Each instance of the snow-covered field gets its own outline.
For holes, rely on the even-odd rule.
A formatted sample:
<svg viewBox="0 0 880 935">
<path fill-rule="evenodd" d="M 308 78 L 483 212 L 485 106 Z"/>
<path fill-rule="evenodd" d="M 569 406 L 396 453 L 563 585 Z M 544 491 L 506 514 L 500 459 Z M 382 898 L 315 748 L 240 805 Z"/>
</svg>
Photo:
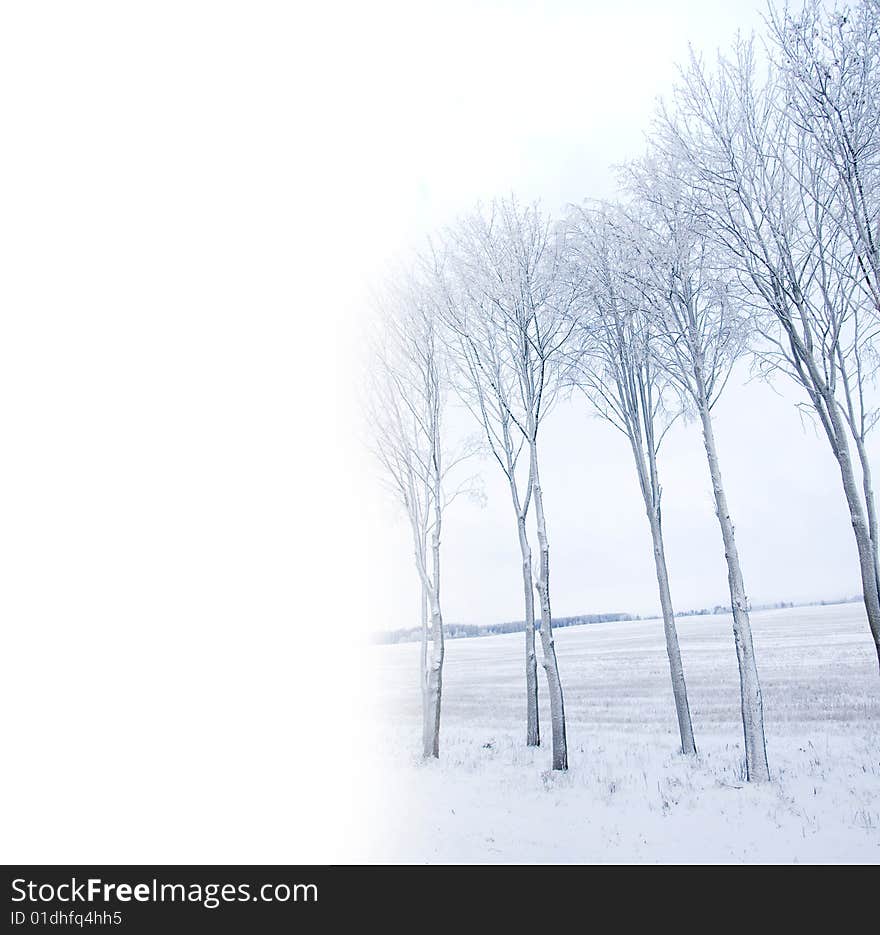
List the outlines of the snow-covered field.
<svg viewBox="0 0 880 935">
<path fill-rule="evenodd" d="M 861 603 L 753 613 L 752 621 L 763 694 L 772 784 L 757 787 L 744 783 L 736 658 L 729 616 L 682 617 L 678 625 L 699 755 L 695 762 L 680 756 L 660 620 L 602 624 L 558 630 L 556 638 L 565 691 L 570 767 L 566 775 L 549 771 L 549 731 L 542 671 L 542 749 L 524 746 L 523 650 L 521 633 L 447 642 L 440 761 L 422 762 L 418 755 L 420 738 L 417 643 L 371 648 L 386 726 L 377 735 L 375 749 L 382 759 L 382 786 L 375 818 L 376 842 L 372 860 L 426 862 L 880 862 L 880 675 Z"/>
</svg>

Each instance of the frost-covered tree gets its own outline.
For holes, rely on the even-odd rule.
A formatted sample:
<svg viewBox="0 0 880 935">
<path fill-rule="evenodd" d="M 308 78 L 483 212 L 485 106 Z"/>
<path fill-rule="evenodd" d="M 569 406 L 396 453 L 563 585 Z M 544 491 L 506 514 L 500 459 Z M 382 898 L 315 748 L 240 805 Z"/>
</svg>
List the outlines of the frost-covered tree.
<svg viewBox="0 0 880 935">
<path fill-rule="evenodd" d="M 642 260 L 632 244 L 640 232 L 621 210 L 608 206 L 577 209 L 570 214 L 571 256 L 576 278 L 584 282 L 584 312 L 572 337 L 568 380 L 583 391 L 597 413 L 625 435 L 632 452 L 638 481 L 650 528 L 668 658 L 682 753 L 695 754 L 696 750 L 670 588 L 662 531 L 661 490 L 657 461 L 660 445 L 668 429 L 680 411 L 675 391 L 671 407 L 666 404 L 670 396 L 669 375 L 655 360 L 658 341 L 656 319 L 638 286 L 643 278 L 638 268 Z"/>
<path fill-rule="evenodd" d="M 540 606 L 540 637 L 550 705 L 553 769 L 566 769 L 568 762 L 563 690 L 552 631 L 549 543 L 540 471 L 539 429 L 559 389 L 563 348 L 571 330 L 571 318 L 576 296 L 565 270 L 565 234 L 536 206 L 522 206 L 513 198 L 493 202 L 487 210 L 479 209 L 446 232 L 432 258 L 459 394 L 481 425 L 488 447 L 508 482 L 521 552 L 526 624 L 527 743 L 539 744 L 532 582 L 533 563 L 526 522 L 529 509 L 533 506 L 538 544 L 538 570 L 533 580 Z"/>
<path fill-rule="evenodd" d="M 840 227 L 855 254 L 854 273 L 857 287 L 863 291 L 876 312 L 880 316 L 880 0 L 858 0 L 850 6 L 829 9 L 817 0 L 808 0 L 799 12 L 770 8 L 770 52 L 785 92 L 784 103 L 788 117 L 811 143 L 810 149 L 820 157 L 837 184 L 828 187 L 830 223 Z"/>
<path fill-rule="evenodd" d="M 700 422 L 728 570 L 734 636 L 739 670 L 747 779 L 753 781 L 769 780 L 763 716 L 763 703 L 751 631 L 748 600 L 713 427 L 712 410 L 726 384 L 735 361 L 743 346 L 743 324 L 731 295 L 732 287 L 706 230 L 701 210 L 681 181 L 682 165 L 654 156 L 632 167 L 627 186 L 638 205 L 641 229 L 633 243 L 640 256 L 638 279 L 643 297 L 653 311 L 653 327 L 657 337 L 654 359 L 693 407 Z"/>
<path fill-rule="evenodd" d="M 368 397 L 368 422 L 371 435 L 371 446 L 383 469 L 385 482 L 406 515 L 410 527 L 415 565 L 421 587 L 422 637 L 420 659 L 423 724 L 423 756 L 438 758 L 444 653 L 444 639 L 441 603 L 441 536 L 443 516 L 448 500 L 444 485 L 449 472 L 460 458 L 447 456 L 442 431 L 443 413 L 447 395 L 447 380 L 433 307 L 422 285 L 414 277 L 402 277 L 390 285 L 379 301 L 380 316 L 371 359 L 371 385 Z"/>
<path fill-rule="evenodd" d="M 679 165 L 679 177 L 705 222 L 705 232 L 721 252 L 720 261 L 736 275 L 742 301 L 750 308 L 752 349 L 765 372 L 786 374 L 806 394 L 806 405 L 818 421 L 837 462 L 854 533 L 868 621 L 880 662 L 880 537 L 865 439 L 877 418 L 867 392 L 876 367 L 875 336 L 879 322 L 873 302 L 869 262 L 872 248 L 868 234 L 861 235 L 855 208 L 846 192 L 848 171 L 831 155 L 830 131 L 816 131 L 812 119 L 805 123 L 795 102 L 808 91 L 792 89 L 800 79 L 758 59 L 752 43 L 742 41 L 711 71 L 694 57 L 676 90 L 675 109 L 661 113 L 655 140 Z M 872 190 L 856 203 L 866 205 L 878 196 Z M 859 170 L 861 180 L 872 177 L 867 165 Z M 868 208 L 864 219 L 876 218 L 876 208 Z M 858 462 L 853 459 L 851 443 L 855 445 Z"/>
</svg>

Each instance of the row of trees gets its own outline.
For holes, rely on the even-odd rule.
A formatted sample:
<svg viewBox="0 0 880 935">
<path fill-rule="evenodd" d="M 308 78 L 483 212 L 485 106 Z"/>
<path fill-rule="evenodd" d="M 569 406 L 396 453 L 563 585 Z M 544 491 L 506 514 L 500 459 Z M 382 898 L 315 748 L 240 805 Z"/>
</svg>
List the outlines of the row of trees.
<svg viewBox="0 0 880 935">
<path fill-rule="evenodd" d="M 769 779 L 761 690 L 749 619 L 749 606 L 713 428 L 713 411 L 739 358 L 745 355 L 766 375 L 784 374 L 802 391 L 802 405 L 815 416 L 837 462 L 853 528 L 870 631 L 880 660 L 880 536 L 865 438 L 878 417 L 867 398 L 876 363 L 876 332 L 880 322 L 880 0 L 860 0 L 850 9 L 828 13 L 811 1 L 798 13 L 770 11 L 762 54 L 752 40 L 740 40 L 711 67 L 693 54 L 668 105 L 659 107 L 644 157 L 621 170 L 618 203 L 584 203 L 558 220 L 513 198 L 495 201 L 442 232 L 383 296 L 383 331 L 377 343 L 372 401 L 376 451 L 409 518 L 423 597 L 422 685 L 424 705 L 424 754 L 438 756 L 443 649 L 440 579 L 440 533 L 445 507 L 467 484 L 450 493 L 447 476 L 468 450 L 451 451 L 443 434 L 443 409 L 452 394 L 470 411 L 510 492 L 511 525 L 520 547 L 525 620 L 526 743 L 539 745 L 536 633 L 540 640 L 550 708 L 553 769 L 568 768 L 564 700 L 553 636 L 548 533 L 541 476 L 540 428 L 559 395 L 576 391 L 629 441 L 652 542 L 682 753 L 696 751 L 663 541 L 659 455 L 668 427 L 684 413 L 700 423 L 727 565 L 740 686 L 747 777 L 757 781 Z"/>
<path fill-rule="evenodd" d="M 473 638 L 523 631 L 523 620 L 482 624 L 444 623 L 444 635 L 445 639 Z M 572 626 L 578 626 L 604 622 L 625 621 L 638 619 L 629 613 L 600 613 L 561 617 L 555 616 L 553 622 L 556 629 Z M 418 640 L 422 631 L 419 626 L 389 631 L 379 631 L 374 634 L 374 640 L 379 643 L 397 643 Z M 710 613 L 706 611 L 692 611 L 689 613 Z M 780 604 L 777 606 L 790 606 L 787 604 Z M 722 607 L 717 612 L 724 612 Z"/>
</svg>

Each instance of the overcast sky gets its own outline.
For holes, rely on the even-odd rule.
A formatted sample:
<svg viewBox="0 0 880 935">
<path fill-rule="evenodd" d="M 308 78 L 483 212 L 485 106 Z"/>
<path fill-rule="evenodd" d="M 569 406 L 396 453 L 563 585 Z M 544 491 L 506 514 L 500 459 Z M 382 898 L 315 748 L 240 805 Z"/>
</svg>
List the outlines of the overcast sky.
<svg viewBox="0 0 880 935">
<path fill-rule="evenodd" d="M 513 191 L 555 212 L 571 201 L 613 194 L 613 164 L 639 154 L 655 100 L 669 90 L 689 44 L 710 57 L 737 33 L 760 27 L 761 6 L 706 0 L 698 3 L 477 3 L 367 11 L 343 41 L 345 53 L 364 58 L 363 80 L 353 92 L 358 119 L 355 145 L 363 157 L 358 173 L 365 251 L 360 260 L 364 282 L 381 275 L 382 265 L 481 199 Z M 782 381 L 774 389 L 752 380 L 743 364 L 715 412 L 718 443 L 749 594 L 754 603 L 832 598 L 859 593 L 857 559 L 836 465 L 826 443 L 795 409 L 796 392 Z M 613 611 L 650 614 L 659 610 L 650 538 L 627 443 L 614 429 L 593 417 L 582 399 L 559 405 L 542 430 L 542 474 L 549 519 L 552 597 L 555 615 Z M 523 616 L 518 551 L 507 490 L 493 461 L 479 463 L 489 501 L 483 508 L 458 500 L 446 518 L 443 540 L 445 618 L 450 622 L 486 622 Z M 699 426 L 679 423 L 666 439 L 660 460 L 666 542 L 674 603 L 679 610 L 728 603 L 726 569 Z M 415 625 L 418 592 L 406 527 L 386 501 L 372 497 L 369 515 L 374 620 L 382 628 Z"/>
</svg>

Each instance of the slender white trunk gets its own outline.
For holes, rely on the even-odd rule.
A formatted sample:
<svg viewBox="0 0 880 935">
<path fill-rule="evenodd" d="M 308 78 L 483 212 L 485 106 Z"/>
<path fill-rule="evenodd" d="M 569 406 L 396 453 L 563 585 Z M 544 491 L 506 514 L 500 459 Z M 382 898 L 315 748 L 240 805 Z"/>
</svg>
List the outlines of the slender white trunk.
<svg viewBox="0 0 880 935">
<path fill-rule="evenodd" d="M 432 562 L 433 570 L 431 586 L 428 590 L 431 629 L 430 652 L 426 677 L 426 703 L 424 708 L 423 735 L 423 756 L 439 758 L 439 743 L 442 688 L 442 672 L 444 657 L 444 642 L 442 616 L 439 597 L 440 589 L 440 549 L 439 536 L 435 533 L 432 540 Z"/>
<path fill-rule="evenodd" d="M 874 558 L 875 575 L 878 585 L 878 593 L 880 593 L 880 533 L 873 490 L 872 474 L 864 442 L 861 438 L 856 437 L 856 443 L 862 474 L 864 496 L 868 522 L 868 530 Z M 877 653 L 880 654 L 880 646 Z"/>
<path fill-rule="evenodd" d="M 521 499 L 516 483 L 514 465 L 509 453 L 511 449 L 508 435 L 505 430 L 505 439 L 508 444 L 508 461 L 507 470 L 512 503 L 517 519 L 517 531 L 521 554 L 521 567 L 523 579 L 525 615 L 524 627 L 525 635 L 526 710 L 527 718 L 527 746 L 540 746 L 537 664 L 535 649 L 535 619 L 534 596 L 532 588 L 532 553 L 526 529 L 526 516 L 531 497 L 531 487 L 527 489 L 524 504 Z"/>
<path fill-rule="evenodd" d="M 844 492 L 849 510 L 858 552 L 863 592 L 863 600 L 870 629 L 880 665 L 880 545 L 880 536 L 873 492 L 872 475 L 863 437 L 858 430 L 849 390 L 845 377 L 845 364 L 841 356 L 840 363 L 849 416 L 845 421 L 834 393 L 812 356 L 801 343 L 793 341 L 798 353 L 798 360 L 803 369 L 801 382 L 807 390 L 820 419 L 840 470 Z M 862 475 L 862 492 L 859 491 L 847 436 L 847 429 L 856 444 Z"/>
<path fill-rule="evenodd" d="M 660 505 L 660 489 L 652 431 L 647 431 L 647 461 L 641 440 L 630 433 L 630 441 L 651 532 L 655 565 L 673 693 L 680 735 L 682 753 L 686 755 L 696 754 L 696 749 L 671 595 L 663 541 Z"/>
<path fill-rule="evenodd" d="M 549 550 L 542 492 L 538 470 L 537 447 L 533 431 L 530 442 L 531 474 L 533 481 L 533 491 L 540 562 L 538 577 L 535 584 L 539 597 L 541 612 L 540 634 L 543 654 L 543 666 L 547 677 L 552 733 L 552 769 L 565 771 L 568 767 L 566 730 L 563 692 L 553 638 L 549 578 Z"/>
<path fill-rule="evenodd" d="M 525 651 L 527 714 L 527 746 L 540 746 L 537 664 L 535 646 L 535 621 L 534 594 L 532 588 L 532 555 L 526 532 L 526 518 L 521 513 L 518 517 L 518 535 L 521 552 L 525 607 Z"/>
<path fill-rule="evenodd" d="M 422 736 L 423 750 L 431 748 L 433 744 L 429 727 L 430 721 L 428 695 L 428 672 L 429 614 L 429 606 L 428 591 L 423 582 L 421 589 L 420 598 L 421 624 L 420 669 L 420 685 L 422 704 Z"/>
<path fill-rule="evenodd" d="M 432 599 L 432 628 L 431 649 L 426 677 L 426 702 L 424 710 L 423 737 L 423 756 L 439 758 L 439 743 L 442 688 L 442 672 L 444 652 L 442 625 L 440 618 L 439 606 Z"/>
<path fill-rule="evenodd" d="M 768 781 L 770 777 L 764 732 L 762 696 L 754 652 L 746 592 L 731 519 L 725 495 L 709 408 L 701 375 L 698 370 L 697 379 L 699 393 L 698 406 L 702 425 L 704 441 L 716 505 L 716 512 L 721 529 L 727 563 L 735 643 L 740 677 L 741 704 L 746 760 L 746 778 L 750 781 Z"/>
<path fill-rule="evenodd" d="M 860 571 L 863 589 L 863 597 L 871 633 L 880 666 L 880 582 L 878 576 L 877 542 L 871 533 L 871 526 L 876 527 L 876 518 L 873 514 L 873 493 L 871 489 L 871 477 L 867 462 L 867 457 L 860 448 L 859 455 L 862 460 L 863 480 L 865 503 L 861 499 L 853 468 L 851 453 L 846 438 L 846 432 L 840 412 L 834 400 L 829 398 L 826 402 L 832 428 L 834 453 L 839 466 L 845 495 L 849 509 L 859 557 Z"/>
<path fill-rule="evenodd" d="M 648 505 L 648 517 L 651 530 L 655 563 L 664 628 L 665 639 L 675 705 L 680 735 L 682 753 L 686 755 L 696 754 L 696 749 L 678 637 L 673 609 L 663 542 L 661 521 L 658 509 Z"/>
</svg>

